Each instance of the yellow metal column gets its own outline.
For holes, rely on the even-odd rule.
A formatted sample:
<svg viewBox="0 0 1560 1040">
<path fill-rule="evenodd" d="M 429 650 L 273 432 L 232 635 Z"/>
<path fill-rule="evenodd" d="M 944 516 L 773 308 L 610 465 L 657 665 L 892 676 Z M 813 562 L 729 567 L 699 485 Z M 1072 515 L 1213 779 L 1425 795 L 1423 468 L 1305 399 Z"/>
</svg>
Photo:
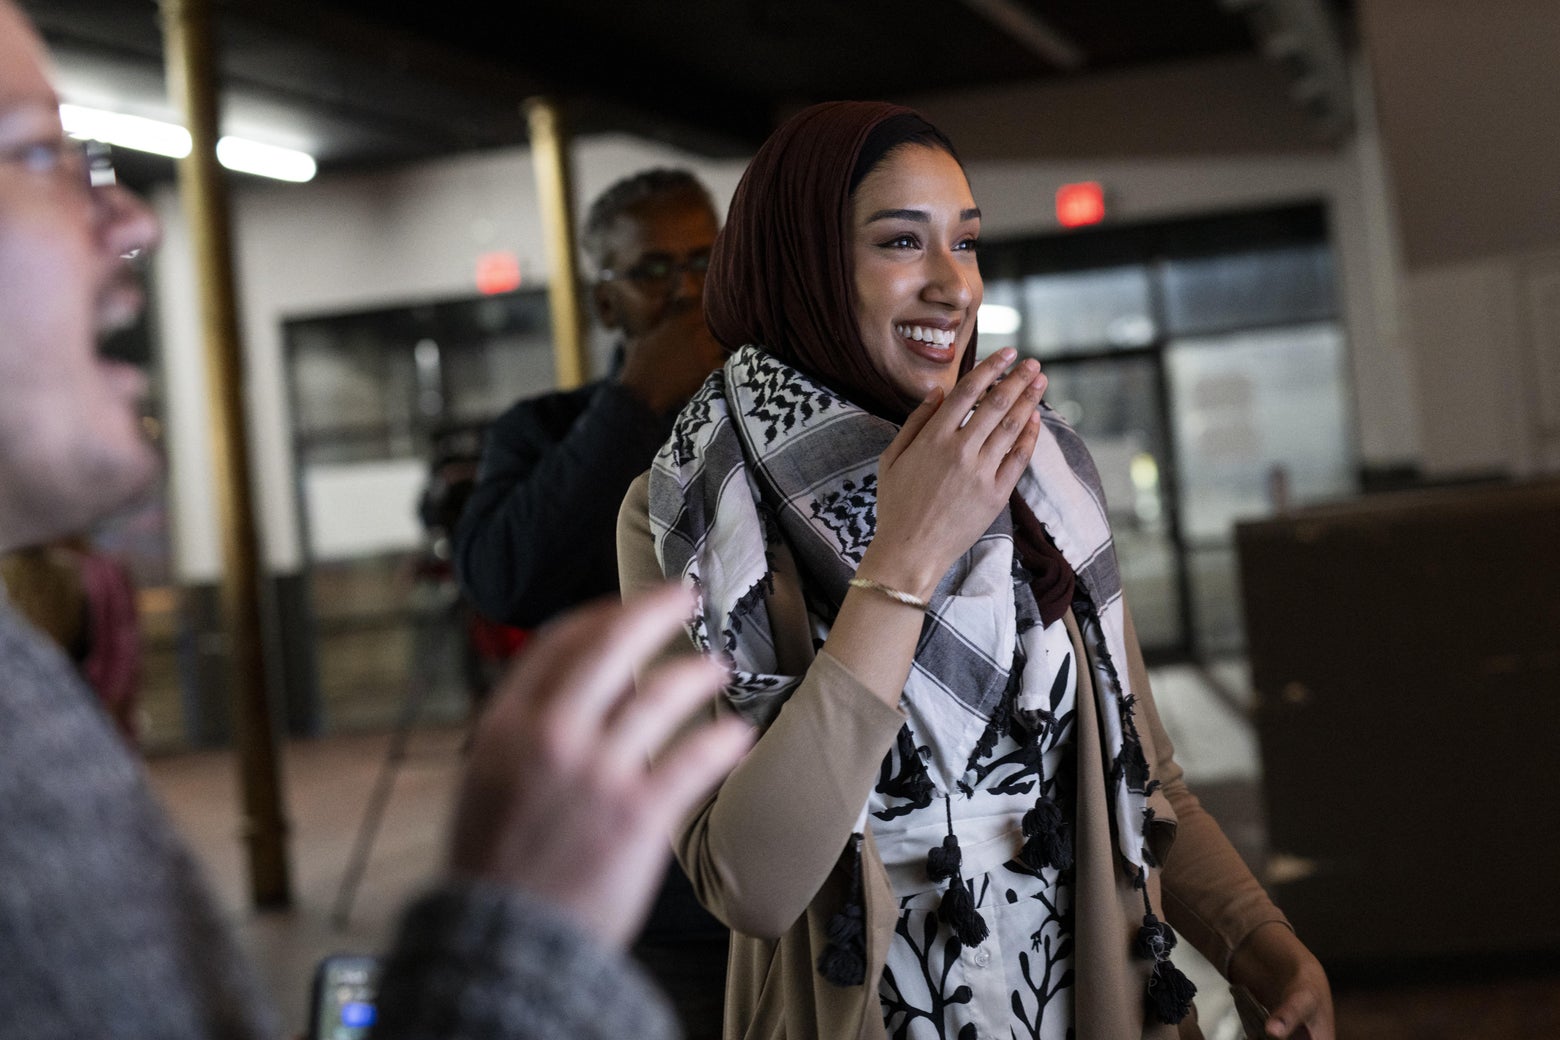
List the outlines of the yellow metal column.
<svg viewBox="0 0 1560 1040">
<path fill-rule="evenodd" d="M 287 851 L 287 828 L 280 790 L 279 757 L 268 697 L 262 639 L 260 557 L 251 490 L 242 350 L 239 338 L 226 183 L 216 157 L 218 106 L 214 47 L 208 0 L 161 0 L 170 93 L 192 136 L 192 153 L 179 163 L 179 184 L 195 258 L 207 379 L 207 393 L 222 536 L 223 571 L 221 596 L 231 675 L 231 699 L 245 818 L 244 831 L 253 903 L 261 908 L 281 908 L 291 904 L 290 866 Z"/>
<path fill-rule="evenodd" d="M 582 306 L 577 272 L 572 200 L 572 185 L 567 156 L 567 139 L 556 103 L 546 98 L 532 98 L 525 103 L 540 207 L 549 255 L 549 303 L 553 333 L 558 387 L 568 389 L 582 385 L 589 377 L 589 360 L 586 349 Z"/>
</svg>

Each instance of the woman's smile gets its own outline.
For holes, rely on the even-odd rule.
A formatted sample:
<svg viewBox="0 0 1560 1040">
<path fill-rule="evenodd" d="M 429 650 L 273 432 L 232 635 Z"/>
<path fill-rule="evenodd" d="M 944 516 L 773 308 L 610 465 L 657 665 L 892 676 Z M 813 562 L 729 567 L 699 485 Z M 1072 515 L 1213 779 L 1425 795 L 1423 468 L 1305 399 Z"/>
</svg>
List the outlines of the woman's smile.
<svg viewBox="0 0 1560 1040">
<path fill-rule="evenodd" d="M 894 325 L 894 331 L 909 352 L 936 365 L 957 365 L 961 352 L 957 345 L 957 328 L 942 328 L 931 324 L 903 323 Z"/>
</svg>

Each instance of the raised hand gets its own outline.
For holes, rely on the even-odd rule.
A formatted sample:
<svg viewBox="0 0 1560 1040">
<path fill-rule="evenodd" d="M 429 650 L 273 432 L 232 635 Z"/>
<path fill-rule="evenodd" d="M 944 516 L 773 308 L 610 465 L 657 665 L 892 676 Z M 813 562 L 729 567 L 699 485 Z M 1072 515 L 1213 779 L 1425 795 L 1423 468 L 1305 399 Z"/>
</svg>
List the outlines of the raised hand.
<svg viewBox="0 0 1560 1040">
<path fill-rule="evenodd" d="M 674 636 L 693 605 L 689 593 L 670 585 L 625 605 L 605 602 L 571 613 L 538 633 L 480 721 L 456 811 L 451 857 L 453 871 L 512 884 L 554 904 L 607 944 L 623 945 L 638 931 L 670 853 L 669 835 L 674 823 L 734 765 L 752 741 L 747 724 L 731 717 L 673 738 L 689 715 L 708 701 L 725 679 L 724 669 L 707 659 L 689 656 L 649 671 L 634 694 L 633 674 Z"/>
<path fill-rule="evenodd" d="M 711 371 L 724 361 L 724 352 L 705 324 L 700 301 L 696 298 L 670 306 L 659 324 L 629 342 L 619 381 L 658 414 L 679 406 L 691 397 Z"/>
<path fill-rule="evenodd" d="M 880 459 L 876 534 L 857 573 L 925 599 L 955 559 L 969 548 L 1005 506 L 1034 449 L 1039 433 L 1038 405 L 1047 383 L 1038 363 L 1028 358 L 1004 376 L 1017 354 L 1007 347 L 974 366 L 945 398 L 936 390 L 914 410 Z"/>
</svg>

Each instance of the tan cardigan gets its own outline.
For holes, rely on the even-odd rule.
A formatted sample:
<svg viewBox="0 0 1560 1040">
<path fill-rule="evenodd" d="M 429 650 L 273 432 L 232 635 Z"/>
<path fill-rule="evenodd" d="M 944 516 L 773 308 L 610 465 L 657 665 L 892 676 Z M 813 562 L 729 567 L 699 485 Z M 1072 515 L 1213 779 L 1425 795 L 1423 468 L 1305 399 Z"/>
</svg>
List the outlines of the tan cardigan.
<svg viewBox="0 0 1560 1040">
<path fill-rule="evenodd" d="M 674 847 L 704 906 L 733 929 L 725 1013 L 725 1040 L 883 1040 L 885 1032 L 877 991 L 898 908 L 869 827 L 863 849 L 868 984 L 837 988 L 814 970 L 830 917 L 845 903 L 848 878 L 840 855 L 905 717 L 875 697 L 830 653 L 814 653 L 794 565 L 777 571 L 769 603 L 781 673 L 806 677 L 752 750 L 715 792 L 684 821 Z M 1116 851 L 1090 668 L 1078 668 L 1075 932 L 1075 1025 L 1078 1040 L 1176 1037 L 1176 1028 L 1144 1021 L 1144 994 L 1150 964 L 1131 955 L 1144 907 Z M 1185 784 L 1153 701 L 1130 615 L 1126 640 L 1143 750 L 1161 787 L 1149 800 L 1156 817 L 1149 839 L 1165 869 L 1151 873 L 1150 898 L 1181 935 L 1223 971 L 1241 941 L 1262 923 L 1285 920 Z M 665 581 L 656 560 L 648 518 L 648 475 L 643 475 L 629 488 L 618 523 L 619 569 L 625 597 Z M 1071 612 L 1065 619 L 1079 661 L 1087 658 Z M 1200 1037 L 1193 1014 L 1181 1025 L 1180 1037 Z M 1015 829 L 1015 855 L 1023 838 Z"/>
</svg>

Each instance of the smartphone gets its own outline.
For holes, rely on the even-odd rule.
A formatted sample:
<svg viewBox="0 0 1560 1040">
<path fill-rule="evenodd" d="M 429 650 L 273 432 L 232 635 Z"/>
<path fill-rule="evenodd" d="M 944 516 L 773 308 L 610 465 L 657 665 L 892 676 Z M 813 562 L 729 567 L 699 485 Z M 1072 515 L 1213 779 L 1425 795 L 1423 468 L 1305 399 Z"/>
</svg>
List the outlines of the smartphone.
<svg viewBox="0 0 1560 1040">
<path fill-rule="evenodd" d="M 308 1040 L 363 1040 L 375 1020 L 380 962 L 373 956 L 337 954 L 322 959 L 318 965 L 314 977 Z"/>
</svg>

